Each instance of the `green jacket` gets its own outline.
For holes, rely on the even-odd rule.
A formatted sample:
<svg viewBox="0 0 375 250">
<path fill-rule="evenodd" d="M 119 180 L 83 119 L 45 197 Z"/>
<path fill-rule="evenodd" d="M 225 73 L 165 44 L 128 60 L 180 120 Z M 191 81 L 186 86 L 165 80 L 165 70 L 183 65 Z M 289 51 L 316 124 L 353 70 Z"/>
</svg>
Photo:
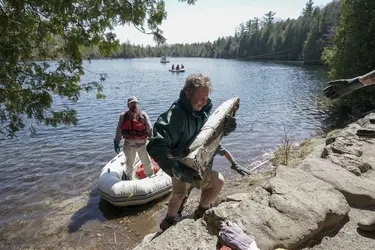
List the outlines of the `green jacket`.
<svg viewBox="0 0 375 250">
<path fill-rule="evenodd" d="M 201 111 L 194 111 L 190 102 L 187 98 L 184 91 L 182 89 L 178 100 L 174 102 L 167 112 L 161 114 L 154 125 L 153 131 L 154 136 L 147 146 L 147 150 L 150 155 L 168 175 L 172 176 L 172 170 L 176 163 L 176 160 L 185 156 L 189 146 L 201 129 L 209 117 L 212 107 L 211 99 L 208 99 L 207 104 L 203 107 Z"/>
</svg>

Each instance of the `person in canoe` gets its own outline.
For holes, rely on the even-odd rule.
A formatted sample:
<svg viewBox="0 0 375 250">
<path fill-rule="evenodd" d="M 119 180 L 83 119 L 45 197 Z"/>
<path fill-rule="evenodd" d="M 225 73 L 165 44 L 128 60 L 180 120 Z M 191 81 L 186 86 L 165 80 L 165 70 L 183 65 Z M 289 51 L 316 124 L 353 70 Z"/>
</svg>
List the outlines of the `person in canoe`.
<svg viewBox="0 0 375 250">
<path fill-rule="evenodd" d="M 172 70 L 176 69 L 175 68 L 174 64 L 172 64 Z"/>
<path fill-rule="evenodd" d="M 128 99 L 128 110 L 122 113 L 119 118 L 114 141 L 114 148 L 116 153 L 120 153 L 120 148 L 119 144 L 123 136 L 124 140 L 123 149 L 126 159 L 126 169 L 125 173 L 127 181 L 135 178 L 134 163 L 137 153 L 143 165 L 145 175 L 150 176 L 154 174 L 154 172 L 151 159 L 146 148 L 147 142 L 152 136 L 152 125 L 146 112 L 139 110 L 138 102 L 137 98 L 133 96 Z"/>
<path fill-rule="evenodd" d="M 181 69 L 184 69 L 184 65 L 182 63 L 181 65 Z"/>
<path fill-rule="evenodd" d="M 224 184 L 224 177 L 218 172 L 212 169 L 207 169 L 204 173 L 202 178 L 199 173 L 177 161 L 177 159 L 186 156 L 186 151 L 190 143 L 196 136 L 207 120 L 212 108 L 212 104 L 209 95 L 212 89 L 212 84 L 210 78 L 202 74 L 192 74 L 186 79 L 184 87 L 180 92 L 179 99 L 173 103 L 171 107 L 165 112 L 160 115 L 154 125 L 154 136 L 147 146 L 148 153 L 155 160 L 165 173 L 172 177 L 172 195 L 168 204 L 168 211 L 166 216 L 160 224 L 160 229 L 164 231 L 173 225 L 177 223 L 175 218 L 184 198 L 187 194 L 190 185 L 201 190 L 201 196 L 199 205 L 194 214 L 195 219 L 201 218 L 212 202 L 216 199 Z M 234 131 L 236 127 L 236 118 L 229 116 L 225 119 L 224 134 L 227 135 Z"/>
<path fill-rule="evenodd" d="M 176 69 L 177 72 L 180 68 L 179 64 L 177 64 Z"/>
</svg>

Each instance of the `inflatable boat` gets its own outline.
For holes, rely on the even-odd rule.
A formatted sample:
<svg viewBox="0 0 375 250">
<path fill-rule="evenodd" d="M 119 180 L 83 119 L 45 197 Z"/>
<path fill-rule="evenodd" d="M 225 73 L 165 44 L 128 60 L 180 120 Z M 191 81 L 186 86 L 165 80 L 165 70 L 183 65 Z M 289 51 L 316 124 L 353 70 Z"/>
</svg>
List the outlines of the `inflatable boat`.
<svg viewBox="0 0 375 250">
<path fill-rule="evenodd" d="M 171 192 L 172 188 L 172 181 L 170 176 L 169 176 L 160 169 L 156 162 L 153 161 L 154 175 L 150 177 L 145 177 L 143 170 L 143 166 L 138 156 L 135 162 L 134 169 L 137 169 L 136 173 L 137 179 L 131 180 L 125 180 L 126 160 L 124 153 L 122 152 L 116 156 L 104 166 L 101 172 L 97 188 L 99 195 L 101 198 L 116 206 L 131 206 L 144 204 L 151 201 L 159 198 Z"/>
</svg>

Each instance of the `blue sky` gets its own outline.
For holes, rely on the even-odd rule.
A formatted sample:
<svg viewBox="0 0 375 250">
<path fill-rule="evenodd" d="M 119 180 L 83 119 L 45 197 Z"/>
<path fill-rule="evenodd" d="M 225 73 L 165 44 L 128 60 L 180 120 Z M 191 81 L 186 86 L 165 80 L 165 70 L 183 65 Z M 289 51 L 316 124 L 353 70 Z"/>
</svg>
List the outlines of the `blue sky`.
<svg viewBox="0 0 375 250">
<path fill-rule="evenodd" d="M 255 17 L 261 17 L 270 10 L 276 13 L 276 18 L 288 19 L 288 17 L 293 18 L 297 18 L 301 13 L 307 0 L 210 0 L 197 0 L 196 4 L 190 6 L 185 3 L 181 3 L 176 0 L 166 0 L 167 18 L 161 26 L 168 44 L 179 43 L 187 43 L 213 41 L 222 36 L 233 35 L 235 29 L 239 24 Z M 132 43 L 147 45 L 155 45 L 152 39 L 152 36 L 143 34 L 133 27 L 126 25 L 127 26 L 116 27 L 115 32 L 120 42 L 124 42 L 128 40 Z M 330 0 L 314 0 L 314 6 L 323 6 L 332 1 Z"/>
</svg>

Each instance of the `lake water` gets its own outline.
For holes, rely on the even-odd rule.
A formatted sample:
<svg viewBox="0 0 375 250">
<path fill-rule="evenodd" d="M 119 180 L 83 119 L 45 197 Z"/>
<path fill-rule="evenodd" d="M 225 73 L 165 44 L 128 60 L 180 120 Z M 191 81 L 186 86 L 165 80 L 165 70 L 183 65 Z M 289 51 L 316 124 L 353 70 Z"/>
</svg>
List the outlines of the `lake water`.
<svg viewBox="0 0 375 250">
<path fill-rule="evenodd" d="M 330 124 L 326 122 L 327 114 L 326 107 L 320 102 L 322 95 L 321 90 L 327 80 L 326 67 L 306 67 L 294 64 L 281 64 L 270 62 L 254 62 L 231 60 L 188 58 L 171 58 L 171 64 L 161 64 L 158 58 L 149 59 L 115 60 L 95 60 L 90 63 L 85 62 L 85 67 L 90 71 L 108 74 L 107 80 L 103 83 L 106 100 L 97 100 L 94 94 L 83 94 L 77 103 L 71 104 L 61 101 L 56 102 L 56 109 L 66 105 L 78 111 L 79 123 L 77 127 L 37 128 L 37 135 L 32 137 L 26 132 L 19 133 L 17 138 L 0 140 L 1 153 L 0 158 L 0 226 L 22 219 L 43 216 L 51 212 L 51 207 L 46 204 L 64 200 L 92 191 L 96 201 L 99 200 L 95 189 L 101 168 L 114 156 L 113 141 L 119 114 L 127 108 L 126 99 L 133 94 L 140 100 L 140 109 L 147 112 L 152 122 L 176 100 L 187 76 L 192 73 L 205 73 L 211 78 L 214 88 L 211 97 L 214 108 L 218 107 L 222 102 L 234 96 L 239 96 L 241 101 L 240 109 L 237 113 L 237 130 L 228 137 L 223 138 L 222 144 L 230 151 L 240 164 L 250 169 L 267 160 L 274 149 L 280 144 L 280 140 L 284 135 L 283 128 L 290 130 L 289 135 L 296 141 L 323 133 Z M 235 175 L 229 168 L 223 157 L 216 157 L 216 169 L 222 172 L 228 180 Z M 186 73 L 172 73 L 168 71 L 172 64 L 184 63 Z M 82 80 L 87 81 L 98 80 L 98 75 L 88 73 Z M 98 211 L 98 202 L 92 202 L 92 211 Z"/>
</svg>

